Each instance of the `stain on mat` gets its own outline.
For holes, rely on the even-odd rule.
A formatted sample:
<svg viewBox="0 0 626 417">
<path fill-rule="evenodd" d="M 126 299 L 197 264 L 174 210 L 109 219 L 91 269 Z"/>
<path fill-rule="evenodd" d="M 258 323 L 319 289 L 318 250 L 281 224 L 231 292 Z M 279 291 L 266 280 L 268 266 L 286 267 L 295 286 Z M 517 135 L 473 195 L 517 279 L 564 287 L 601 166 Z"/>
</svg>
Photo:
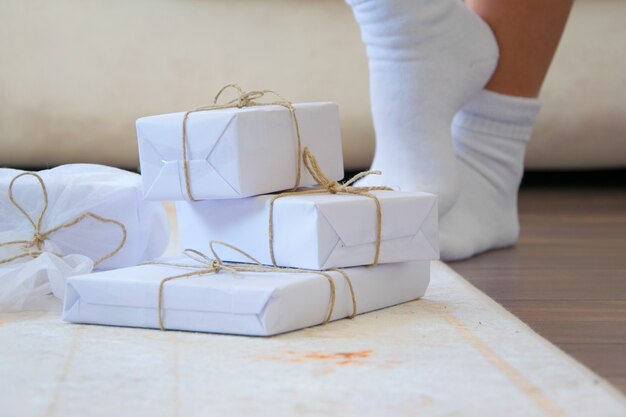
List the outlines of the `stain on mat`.
<svg viewBox="0 0 626 417">
<path fill-rule="evenodd" d="M 339 366 L 364 365 L 367 359 L 373 355 L 373 350 L 361 350 L 363 351 L 329 353 L 315 352 L 301 353 L 292 351 L 288 351 L 283 355 L 256 356 L 255 359 L 264 360 L 271 360 L 292 363 L 296 363 L 317 362 Z"/>
</svg>

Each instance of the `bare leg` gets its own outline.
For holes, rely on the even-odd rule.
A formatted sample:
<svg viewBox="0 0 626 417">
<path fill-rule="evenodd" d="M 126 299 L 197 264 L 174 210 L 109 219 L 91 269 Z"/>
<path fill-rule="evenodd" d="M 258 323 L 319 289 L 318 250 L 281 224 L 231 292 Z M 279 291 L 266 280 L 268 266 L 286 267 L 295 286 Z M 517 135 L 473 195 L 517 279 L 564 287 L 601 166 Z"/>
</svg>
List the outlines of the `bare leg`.
<svg viewBox="0 0 626 417">
<path fill-rule="evenodd" d="M 562 34 L 573 0 L 466 0 L 466 4 L 489 24 L 499 45 L 500 58 L 495 71 L 485 89 L 472 97 L 457 114 L 452 124 L 452 138 L 462 185 L 462 190 L 454 206 L 440 221 L 441 258 L 448 260 L 467 258 L 483 251 L 512 245 L 517 241 L 519 230 L 517 211 L 517 192 L 524 168 L 524 154 L 541 103 L 537 98 Z"/>
<path fill-rule="evenodd" d="M 559 42 L 574 0 L 466 0 L 466 4 L 487 22 L 494 33 L 500 48 L 500 59 L 496 69 L 486 88 L 493 91 L 508 95 L 524 97 L 537 97 Z"/>
</svg>

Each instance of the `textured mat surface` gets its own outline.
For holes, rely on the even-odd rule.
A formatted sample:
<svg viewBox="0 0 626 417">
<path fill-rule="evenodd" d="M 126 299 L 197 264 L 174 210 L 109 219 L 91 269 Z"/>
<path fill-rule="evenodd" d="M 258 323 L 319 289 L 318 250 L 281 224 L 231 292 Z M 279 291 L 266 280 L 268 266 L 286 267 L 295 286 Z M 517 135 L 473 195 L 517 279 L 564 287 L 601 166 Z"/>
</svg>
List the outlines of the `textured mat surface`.
<svg viewBox="0 0 626 417">
<path fill-rule="evenodd" d="M 0 317 L 0 413 L 3 417 L 52 416 L 149 416 L 264 415 L 453 416 L 461 415 L 500 416 L 626 416 L 626 402 L 613 388 L 538 335 L 442 263 L 435 262 L 431 286 L 425 299 L 357 317 L 271 338 L 258 338 L 65 324 L 59 321 L 57 311 L 5 314 Z"/>
</svg>

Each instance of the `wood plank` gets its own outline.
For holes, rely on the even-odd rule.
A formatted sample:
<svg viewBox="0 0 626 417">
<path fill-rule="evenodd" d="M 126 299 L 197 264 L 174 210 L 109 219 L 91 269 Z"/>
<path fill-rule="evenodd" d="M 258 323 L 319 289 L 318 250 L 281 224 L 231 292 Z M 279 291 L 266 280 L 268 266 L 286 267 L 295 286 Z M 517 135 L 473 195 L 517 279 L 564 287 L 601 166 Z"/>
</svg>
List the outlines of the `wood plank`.
<svg viewBox="0 0 626 417">
<path fill-rule="evenodd" d="M 626 393 L 626 189 L 569 188 L 565 189 L 545 188 L 526 188 L 520 192 L 520 222 L 523 228 L 517 247 L 489 252 L 466 261 L 449 264 L 457 271 L 552 342 L 559 346 Z"/>
<path fill-rule="evenodd" d="M 503 305 L 521 319 L 532 326 L 537 332 L 549 338 L 553 343 L 560 344 L 571 343 L 626 344 L 626 301 L 589 301 L 585 300 L 559 301 L 507 301 Z M 626 365 L 626 357 L 624 357 L 624 365 Z"/>
<path fill-rule="evenodd" d="M 623 371 L 623 367 L 615 365 L 623 364 L 626 360 L 626 344 L 600 344 L 574 343 L 563 343 L 558 346 L 572 356 L 592 369 L 602 377 L 608 380 L 617 388 L 626 393 L 626 376 Z"/>
</svg>

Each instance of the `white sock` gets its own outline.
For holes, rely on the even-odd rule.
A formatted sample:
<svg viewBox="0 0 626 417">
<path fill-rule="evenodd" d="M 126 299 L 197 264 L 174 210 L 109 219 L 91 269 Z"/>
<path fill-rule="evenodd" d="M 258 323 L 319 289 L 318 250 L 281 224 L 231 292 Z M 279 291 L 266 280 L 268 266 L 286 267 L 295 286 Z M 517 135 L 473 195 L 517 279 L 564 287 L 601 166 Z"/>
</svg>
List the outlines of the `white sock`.
<svg viewBox="0 0 626 417">
<path fill-rule="evenodd" d="M 517 194 L 523 171 L 524 154 L 540 107 L 540 100 L 508 96 L 484 90 L 474 96 L 454 118 L 452 129 L 454 147 L 457 155 L 461 186 L 461 191 L 458 199 L 450 211 L 440 219 L 440 240 L 442 259 L 447 260 L 463 259 L 486 250 L 509 246 L 515 243 L 519 234 L 519 227 L 517 211 Z"/>
<path fill-rule="evenodd" d="M 372 169 L 382 170 L 383 176 L 368 176 L 359 185 L 388 185 L 405 191 L 420 190 L 433 192 L 439 196 L 439 213 L 446 213 L 458 196 L 458 182 L 455 159 L 451 143 L 450 126 L 455 113 L 473 95 L 482 89 L 492 74 L 498 58 L 497 44 L 489 27 L 462 2 L 457 0 L 346 0 L 352 8 L 367 50 L 369 62 L 371 103 L 377 143 Z"/>
</svg>

